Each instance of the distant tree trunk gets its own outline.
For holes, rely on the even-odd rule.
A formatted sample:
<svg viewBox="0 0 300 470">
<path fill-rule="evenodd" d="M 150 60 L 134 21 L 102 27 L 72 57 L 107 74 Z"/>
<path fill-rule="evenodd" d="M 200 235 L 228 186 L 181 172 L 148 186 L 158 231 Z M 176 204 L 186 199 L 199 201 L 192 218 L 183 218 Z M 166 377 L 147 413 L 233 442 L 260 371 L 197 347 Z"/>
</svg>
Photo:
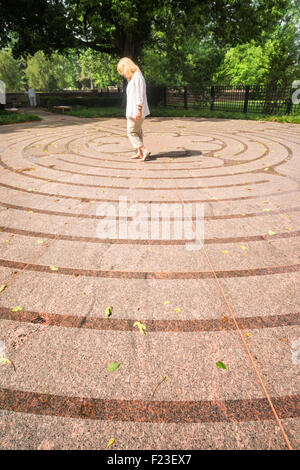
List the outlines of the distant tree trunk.
<svg viewBox="0 0 300 470">
<path fill-rule="evenodd" d="M 123 53 L 123 57 L 126 57 L 131 58 L 135 63 L 137 60 L 136 53 L 136 49 L 135 45 L 134 40 L 131 33 L 127 33 L 124 43 Z M 122 103 L 122 107 L 125 107 L 126 103 L 126 95 L 127 81 L 124 77 L 123 82 L 123 90 Z"/>
</svg>

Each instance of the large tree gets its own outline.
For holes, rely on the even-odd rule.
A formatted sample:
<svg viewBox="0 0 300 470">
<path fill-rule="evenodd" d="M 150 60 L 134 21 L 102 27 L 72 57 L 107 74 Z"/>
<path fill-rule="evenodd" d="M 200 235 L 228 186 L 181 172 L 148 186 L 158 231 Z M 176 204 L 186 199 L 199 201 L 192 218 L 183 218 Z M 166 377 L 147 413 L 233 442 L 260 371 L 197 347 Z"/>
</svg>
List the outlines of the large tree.
<svg viewBox="0 0 300 470">
<path fill-rule="evenodd" d="M 129 56 L 135 59 L 139 57 L 143 47 L 157 41 L 157 34 L 161 31 L 167 40 L 182 40 L 196 30 L 202 32 L 204 38 L 209 30 L 217 46 L 231 47 L 257 37 L 264 31 L 272 29 L 283 16 L 284 12 L 288 9 L 291 0 L 187 0 L 27 0 L 0 0 L 0 47 L 6 46 L 13 36 L 15 40 L 13 50 L 15 57 L 34 53 L 41 50 L 49 54 L 54 51 L 66 51 L 72 48 L 90 48 L 97 51 L 122 56 Z"/>
</svg>

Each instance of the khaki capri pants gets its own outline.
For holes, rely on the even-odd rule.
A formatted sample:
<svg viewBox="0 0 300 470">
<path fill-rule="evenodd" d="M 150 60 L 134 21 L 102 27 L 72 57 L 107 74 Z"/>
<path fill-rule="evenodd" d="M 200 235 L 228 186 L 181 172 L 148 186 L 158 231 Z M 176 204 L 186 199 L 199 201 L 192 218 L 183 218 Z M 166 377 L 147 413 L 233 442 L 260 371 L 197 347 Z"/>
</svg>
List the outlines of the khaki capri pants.
<svg viewBox="0 0 300 470">
<path fill-rule="evenodd" d="M 127 135 L 132 145 L 135 149 L 137 149 L 142 146 L 143 146 L 143 135 L 142 126 L 144 119 L 145 118 L 141 118 L 141 119 L 137 121 L 133 118 L 128 117 L 127 120 Z"/>
</svg>

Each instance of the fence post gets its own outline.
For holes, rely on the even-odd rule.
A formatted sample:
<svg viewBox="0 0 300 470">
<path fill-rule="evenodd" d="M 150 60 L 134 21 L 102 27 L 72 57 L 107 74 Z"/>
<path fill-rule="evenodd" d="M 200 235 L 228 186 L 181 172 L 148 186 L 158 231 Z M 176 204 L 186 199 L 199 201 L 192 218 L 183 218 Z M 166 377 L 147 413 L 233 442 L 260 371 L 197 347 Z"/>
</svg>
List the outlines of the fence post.
<svg viewBox="0 0 300 470">
<path fill-rule="evenodd" d="M 250 86 L 248 85 L 247 84 L 245 92 L 244 107 L 243 112 L 246 113 L 247 113 L 248 108 L 249 94 L 250 90 Z"/>
<path fill-rule="evenodd" d="M 215 94 L 215 86 L 211 86 L 210 95 L 211 95 L 211 99 L 210 110 L 212 111 L 214 110 Z"/>
<path fill-rule="evenodd" d="M 167 105 L 167 86 L 164 86 L 163 91 L 163 102 L 165 108 Z"/>
<path fill-rule="evenodd" d="M 186 109 L 188 108 L 187 93 L 187 88 L 185 85 L 184 90 L 184 108 Z"/>
</svg>

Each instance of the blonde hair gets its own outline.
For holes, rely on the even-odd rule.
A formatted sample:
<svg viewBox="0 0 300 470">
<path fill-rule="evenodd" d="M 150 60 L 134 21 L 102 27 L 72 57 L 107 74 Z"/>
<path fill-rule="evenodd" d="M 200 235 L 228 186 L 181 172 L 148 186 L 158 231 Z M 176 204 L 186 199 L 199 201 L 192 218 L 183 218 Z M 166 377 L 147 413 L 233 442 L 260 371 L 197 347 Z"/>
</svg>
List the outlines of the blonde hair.
<svg viewBox="0 0 300 470">
<path fill-rule="evenodd" d="M 123 75 L 123 74 L 127 72 L 130 76 L 129 80 L 131 79 L 133 75 L 136 71 L 140 73 L 141 73 L 141 71 L 139 67 L 129 58 L 127 57 L 123 57 L 123 58 L 119 60 L 117 67 L 118 72 Z"/>
</svg>

